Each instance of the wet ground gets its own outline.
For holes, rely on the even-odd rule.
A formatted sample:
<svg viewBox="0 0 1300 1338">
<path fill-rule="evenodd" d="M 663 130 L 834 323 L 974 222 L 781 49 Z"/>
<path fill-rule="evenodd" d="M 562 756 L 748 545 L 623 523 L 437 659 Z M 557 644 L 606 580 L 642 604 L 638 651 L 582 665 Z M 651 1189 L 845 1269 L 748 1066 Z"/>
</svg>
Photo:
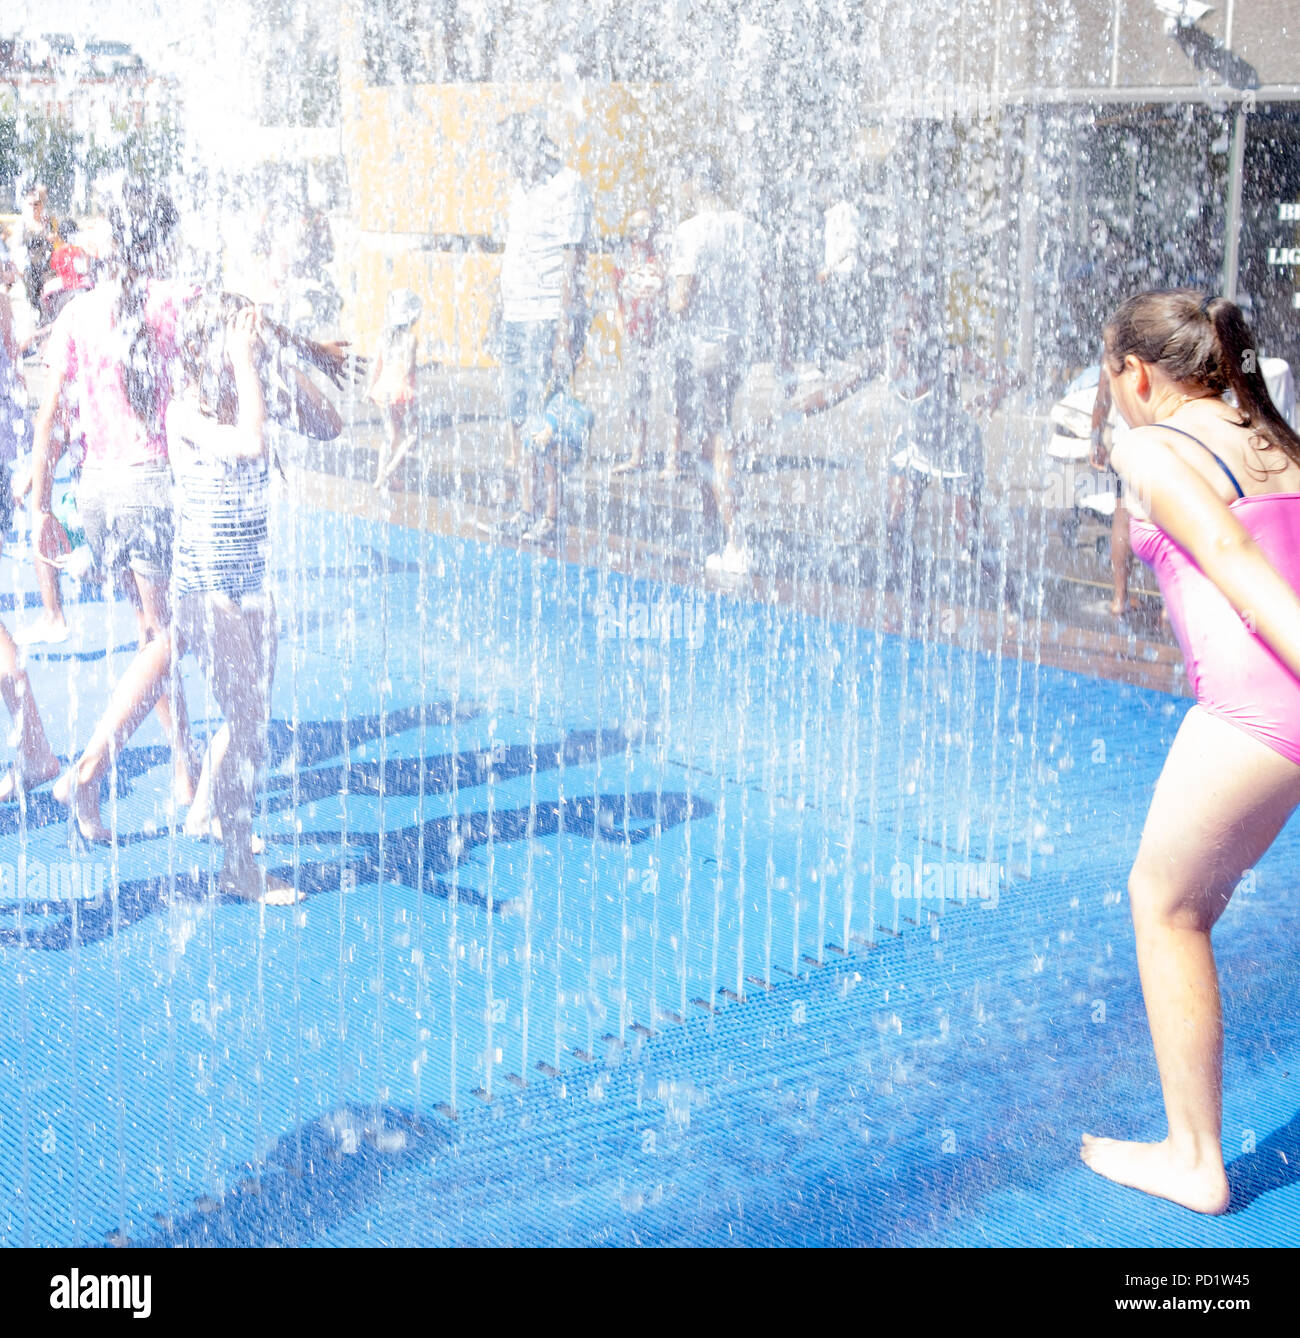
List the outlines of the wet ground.
<svg viewBox="0 0 1300 1338">
<path fill-rule="evenodd" d="M 1184 691 L 1180 657 L 1163 616 L 1159 593 L 1145 568 L 1133 562 L 1128 615 L 1111 614 L 1112 591 L 1108 524 L 1094 515 L 1043 504 L 1053 488 L 1060 495 L 1074 482 L 1051 477 L 1061 466 L 1044 453 L 1051 431 L 1046 415 L 1015 394 L 985 423 L 987 535 L 979 571 L 950 577 L 931 568 L 926 556 L 950 521 L 941 489 L 931 489 L 918 514 L 918 547 L 908 563 L 897 564 L 894 536 L 881 536 L 872 455 L 886 438 L 882 386 L 876 381 L 837 408 L 797 423 L 782 419 L 774 370 L 768 364 L 754 369 L 736 403 L 742 519 L 755 563 L 751 577 L 728 584 L 760 599 L 830 606 L 842 617 L 896 631 L 904 629 L 942 638 L 975 620 L 979 645 L 1006 654 L 1039 653 L 1047 663 L 1176 692 Z M 382 494 L 373 487 L 383 429 L 376 406 L 361 402 L 350 406 L 351 426 L 336 443 L 289 442 L 288 451 L 309 494 L 332 506 L 441 533 L 486 538 L 517 506 L 517 473 L 510 467 L 496 371 L 427 369 L 421 374 L 421 439 Z M 583 367 L 576 392 L 598 411 L 588 451 L 562 471 L 559 536 L 541 551 L 562 552 L 576 561 L 694 584 L 708 581 L 702 563 L 717 541 L 704 524 L 699 485 L 685 467 L 674 480 L 660 474 L 673 426 L 662 387 L 656 395 L 644 467 L 623 473 L 630 452 L 622 374 Z"/>
</svg>

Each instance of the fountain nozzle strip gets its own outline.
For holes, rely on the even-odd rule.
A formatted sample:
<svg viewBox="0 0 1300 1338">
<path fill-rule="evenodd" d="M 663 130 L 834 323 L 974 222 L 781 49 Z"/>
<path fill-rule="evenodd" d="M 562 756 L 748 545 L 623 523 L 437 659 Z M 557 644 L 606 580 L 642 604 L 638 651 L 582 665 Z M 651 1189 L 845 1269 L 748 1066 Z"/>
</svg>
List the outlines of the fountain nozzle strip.
<svg viewBox="0 0 1300 1338">
<path fill-rule="evenodd" d="M 1214 6 L 1202 3 L 1198 0 L 1152 0 L 1156 7 L 1165 17 L 1165 31 L 1171 35 L 1181 28 L 1194 27 L 1200 20 L 1213 11 Z"/>
</svg>

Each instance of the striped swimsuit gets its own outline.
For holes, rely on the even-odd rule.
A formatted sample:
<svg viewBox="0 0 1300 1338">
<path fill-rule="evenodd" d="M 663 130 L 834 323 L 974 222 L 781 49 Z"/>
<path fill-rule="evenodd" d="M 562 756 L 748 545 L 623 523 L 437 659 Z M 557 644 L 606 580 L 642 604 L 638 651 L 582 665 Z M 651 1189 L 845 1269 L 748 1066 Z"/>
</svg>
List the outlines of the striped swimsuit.
<svg viewBox="0 0 1300 1338">
<path fill-rule="evenodd" d="M 236 598 L 261 591 L 266 569 L 269 472 L 267 459 L 222 460 L 204 452 L 201 445 L 190 438 L 188 451 L 173 451 L 177 487 L 176 542 L 172 576 L 174 595 L 217 592 Z"/>
</svg>

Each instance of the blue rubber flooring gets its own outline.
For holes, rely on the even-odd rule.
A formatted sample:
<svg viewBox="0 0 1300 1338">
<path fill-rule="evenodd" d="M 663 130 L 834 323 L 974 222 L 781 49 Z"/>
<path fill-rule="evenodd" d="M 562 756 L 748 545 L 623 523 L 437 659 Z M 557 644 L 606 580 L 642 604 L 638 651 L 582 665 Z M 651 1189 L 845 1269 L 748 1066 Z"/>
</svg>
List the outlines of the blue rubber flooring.
<svg viewBox="0 0 1300 1338">
<path fill-rule="evenodd" d="M 1158 1138 L 1164 1128 L 1123 891 L 1153 782 L 1187 703 L 1156 693 L 850 627 L 771 607 L 311 510 L 279 516 L 274 582 L 281 627 L 267 783 L 260 803 L 267 862 L 307 894 L 296 910 L 223 903 L 209 892 L 218 851 L 176 833 L 161 733 L 151 718 L 121 756 L 104 801 L 118 834 L 113 848 L 71 849 L 66 819 L 43 793 L 0 817 L 0 1239 L 9 1244 L 581 1244 L 1102 1245 L 1296 1244 L 1300 1230 L 1300 1024 L 1295 1019 L 1297 822 L 1229 907 L 1217 933 L 1228 1027 L 1225 1132 L 1235 1211 L 1209 1221 L 1099 1181 L 1076 1161 L 1080 1130 Z M 27 659 L 36 697 L 59 752 L 83 744 L 133 646 L 125 604 L 78 603 L 70 640 Z M 34 602 L 28 563 L 0 558 L 0 613 L 12 629 Z M 191 662 L 186 694 L 200 739 L 216 713 Z"/>
</svg>

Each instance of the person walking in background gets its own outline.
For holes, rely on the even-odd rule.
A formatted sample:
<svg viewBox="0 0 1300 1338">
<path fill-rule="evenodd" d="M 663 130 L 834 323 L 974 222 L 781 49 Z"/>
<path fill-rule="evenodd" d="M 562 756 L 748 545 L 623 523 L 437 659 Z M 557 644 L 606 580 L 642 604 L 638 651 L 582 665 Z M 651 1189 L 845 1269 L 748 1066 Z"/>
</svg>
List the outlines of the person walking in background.
<svg viewBox="0 0 1300 1338">
<path fill-rule="evenodd" d="M 502 323 L 501 356 L 510 439 L 509 465 L 518 469 L 518 509 L 502 528 L 509 535 L 539 542 L 554 536 L 558 510 L 557 450 L 524 441 L 523 426 L 528 419 L 540 416 L 552 392 L 569 384 L 585 342 L 589 314 L 583 287 L 583 265 L 591 234 L 591 200 L 578 173 L 566 165 L 536 114 L 520 114 L 502 124 L 508 168 L 515 182 L 509 204 L 501 276 Z"/>
<path fill-rule="evenodd" d="M 26 299 L 38 323 L 43 315 L 41 300 L 42 292 L 49 273 L 51 256 L 59 241 L 58 225 L 48 211 L 48 194 L 46 186 L 36 182 L 25 194 L 18 229 L 18 243 L 24 254 L 23 274 Z"/>
<path fill-rule="evenodd" d="M 950 348 L 942 337 L 939 309 L 912 299 L 902 300 L 887 352 L 889 389 L 888 418 L 890 424 L 888 532 L 897 536 L 914 530 L 922 495 L 931 484 L 940 483 L 951 504 L 950 519 L 955 561 L 964 565 L 972 560 L 984 475 L 984 444 L 981 429 L 962 404 L 958 350 Z"/>
<path fill-rule="evenodd" d="M 1231 1197 L 1222 1148 L 1223 1020 L 1211 933 L 1244 873 L 1257 865 L 1300 803 L 1300 438 L 1275 408 L 1257 364 L 1255 339 L 1234 302 L 1189 291 L 1152 291 L 1124 301 L 1105 327 L 1103 369 L 1114 403 L 1131 429 L 1116 442 L 1110 460 L 1125 485 L 1135 553 L 1156 573 L 1196 699 L 1179 728 L 1157 783 L 1128 885 L 1140 976 L 1167 1115 L 1165 1139 L 1151 1143 L 1083 1136 L 1081 1154 L 1088 1167 L 1110 1179 L 1204 1213 L 1226 1212 Z"/>
<path fill-rule="evenodd" d="M 613 268 L 613 280 L 622 362 L 628 377 L 628 427 L 633 439 L 630 458 L 613 466 L 616 473 L 635 471 L 645 462 L 659 328 L 665 307 L 666 267 L 656 245 L 654 214 L 642 207 L 628 217 L 626 242 Z M 677 463 L 673 460 L 671 474 L 675 476 Z"/>
<path fill-rule="evenodd" d="M 85 456 L 85 443 L 71 398 L 65 394 L 57 407 L 52 428 L 49 457 L 52 472 L 63 459 L 70 465 L 65 477 L 53 481 L 50 509 L 59 525 L 49 527 L 44 551 L 38 549 L 33 552 L 35 572 L 43 610 L 39 619 L 18 629 L 16 639 L 21 645 L 62 643 L 68 638 L 69 628 L 63 604 L 61 578 L 65 573 L 81 579 L 90 573 L 93 563 L 80 520 L 77 498 L 80 475 Z M 19 502 L 30 493 L 34 477 L 34 464 L 14 481 L 14 499 Z"/>
<path fill-rule="evenodd" d="M 685 185 L 686 206 L 692 211 L 673 233 L 668 309 L 677 319 L 677 348 L 674 370 L 674 404 L 682 444 L 697 453 L 705 518 L 722 542 L 706 561 L 707 570 L 733 575 L 747 574 L 752 563 L 739 526 L 737 489 L 730 437 L 731 415 L 735 397 L 757 352 L 764 307 L 760 277 L 765 263 L 766 237 L 760 227 L 723 202 L 723 172 L 717 157 L 706 153 L 695 160 Z"/>
<path fill-rule="evenodd" d="M 422 310 L 422 301 L 414 291 L 405 288 L 392 291 L 387 299 L 384 328 L 373 367 L 369 396 L 383 411 L 387 436 L 381 445 L 375 483 L 376 488 L 384 485 L 410 450 L 416 439 L 418 419 L 416 403 L 416 365 L 418 342 L 415 327 Z"/>
</svg>

